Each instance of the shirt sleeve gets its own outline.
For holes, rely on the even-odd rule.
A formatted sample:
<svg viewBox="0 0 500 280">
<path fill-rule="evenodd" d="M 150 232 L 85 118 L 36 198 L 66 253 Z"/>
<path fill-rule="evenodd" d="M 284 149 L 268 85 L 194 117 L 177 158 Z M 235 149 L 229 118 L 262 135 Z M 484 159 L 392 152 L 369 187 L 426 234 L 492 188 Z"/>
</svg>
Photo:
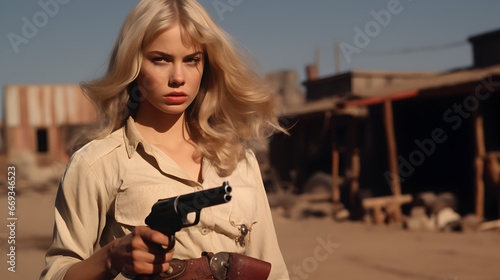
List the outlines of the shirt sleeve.
<svg viewBox="0 0 500 280">
<path fill-rule="evenodd" d="M 46 266 L 39 279 L 63 279 L 65 273 L 70 266 L 91 256 L 95 250 L 99 250 L 99 238 L 105 225 L 107 208 L 107 196 L 105 188 L 99 178 L 86 160 L 80 155 L 76 153 L 69 162 L 58 189 L 55 205 L 55 220 L 53 242 L 46 255 Z"/>
<path fill-rule="evenodd" d="M 272 266 L 270 275 L 268 279 L 277 280 L 284 280 L 289 279 L 289 277 L 285 263 L 280 250 L 271 213 L 270 207 L 268 201 L 258 164 L 254 154 L 252 153 L 248 160 L 253 172 L 256 177 L 257 187 L 257 200 L 258 205 L 257 222 L 252 228 L 251 233 L 251 240 L 248 245 L 246 252 L 247 255 L 270 262 Z"/>
</svg>

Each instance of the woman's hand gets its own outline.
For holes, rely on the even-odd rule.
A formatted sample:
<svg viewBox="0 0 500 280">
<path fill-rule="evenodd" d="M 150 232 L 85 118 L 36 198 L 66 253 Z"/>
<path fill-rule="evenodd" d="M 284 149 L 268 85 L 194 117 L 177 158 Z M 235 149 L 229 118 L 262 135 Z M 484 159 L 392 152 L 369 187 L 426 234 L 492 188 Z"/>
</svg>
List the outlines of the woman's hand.
<svg viewBox="0 0 500 280">
<path fill-rule="evenodd" d="M 167 247 L 169 243 L 169 238 L 161 233 L 144 226 L 138 226 L 129 234 L 124 237 L 115 240 L 111 243 L 108 251 L 107 264 L 108 269 L 114 274 L 121 272 L 130 275 L 153 274 L 157 274 L 168 270 L 170 266 L 169 262 L 173 259 L 173 250 L 168 252 L 161 246 Z"/>
</svg>

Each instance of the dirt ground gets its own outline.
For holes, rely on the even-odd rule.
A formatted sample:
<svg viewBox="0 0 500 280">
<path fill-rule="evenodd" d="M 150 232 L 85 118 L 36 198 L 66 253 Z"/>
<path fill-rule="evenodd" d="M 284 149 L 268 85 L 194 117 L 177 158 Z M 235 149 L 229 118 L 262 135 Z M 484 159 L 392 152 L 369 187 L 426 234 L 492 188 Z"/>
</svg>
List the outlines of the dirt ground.
<svg viewBox="0 0 500 280">
<path fill-rule="evenodd" d="M 366 225 L 360 222 L 335 222 L 327 218 L 312 218 L 298 221 L 284 218 L 275 213 L 275 224 L 283 254 L 291 275 L 291 279 L 326 279 L 357 280 L 382 279 L 386 280 L 399 279 L 458 280 L 487 280 L 500 279 L 500 232 L 464 233 L 445 233 L 409 232 L 398 227 Z M 5 226 L 0 226 L 0 242 L 1 254 L 0 279 L 17 279 L 22 280 L 37 279 L 44 265 L 44 254 L 51 241 L 53 221 L 53 205 L 56 189 L 52 188 L 45 191 L 26 191 L 17 193 L 16 224 L 15 238 L 16 244 L 16 272 L 9 272 L 7 262 L 9 229 Z M 0 191 L 0 217 L 7 225 L 7 195 Z"/>
</svg>

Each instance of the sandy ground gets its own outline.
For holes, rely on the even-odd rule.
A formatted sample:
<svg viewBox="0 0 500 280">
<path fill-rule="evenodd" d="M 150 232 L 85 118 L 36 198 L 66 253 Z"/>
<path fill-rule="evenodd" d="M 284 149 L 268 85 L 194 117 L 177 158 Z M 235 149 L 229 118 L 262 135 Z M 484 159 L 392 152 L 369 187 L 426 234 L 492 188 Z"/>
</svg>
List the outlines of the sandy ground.
<svg viewBox="0 0 500 280">
<path fill-rule="evenodd" d="M 312 218 L 299 221 L 291 220 L 275 215 L 275 224 L 283 254 L 290 271 L 291 279 L 323 279 L 360 280 L 379 279 L 390 280 L 394 279 L 465 280 L 481 280 L 500 279 L 500 232 L 466 233 L 444 233 L 410 232 L 396 227 L 367 225 L 360 222 L 334 222 L 326 218 Z M 8 271 L 7 257 L 9 246 L 7 242 L 9 234 L 6 225 L 0 227 L 0 242 L 1 254 L 0 279 L 18 279 L 22 280 L 37 279 L 44 265 L 44 254 L 51 241 L 53 221 L 53 205 L 56 190 L 54 188 L 44 192 L 25 191 L 17 194 L 16 223 L 15 239 L 16 243 L 16 272 Z M 0 191 L 0 217 L 7 225 L 7 195 Z"/>
</svg>

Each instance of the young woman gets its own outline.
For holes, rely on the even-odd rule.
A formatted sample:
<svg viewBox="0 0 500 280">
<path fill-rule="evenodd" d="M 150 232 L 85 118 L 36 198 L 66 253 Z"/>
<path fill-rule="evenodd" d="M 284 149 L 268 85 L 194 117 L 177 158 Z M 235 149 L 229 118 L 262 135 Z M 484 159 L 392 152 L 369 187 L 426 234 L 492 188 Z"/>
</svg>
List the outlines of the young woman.
<svg viewBox="0 0 500 280">
<path fill-rule="evenodd" d="M 95 104 L 101 116 L 102 125 L 94 140 L 74 153 L 65 172 L 57 195 L 54 238 L 46 257 L 46 268 L 42 274 L 42 279 L 112 279 L 126 275 L 152 274 L 167 271 L 173 257 L 180 259 L 199 258 L 202 252 L 235 252 L 270 262 L 272 267 L 269 279 L 289 279 L 278 244 L 264 188 L 255 156 L 248 148 L 249 141 L 261 141 L 275 130 L 282 131 L 274 114 L 272 96 L 255 73 L 243 63 L 244 57 L 232 44 L 228 35 L 219 28 L 200 5 L 195 0 L 142 0 L 130 13 L 124 23 L 112 52 L 107 73 L 102 79 L 82 84 L 84 91 Z M 233 189 L 231 202 L 203 209 L 199 225 L 186 228 L 177 233 L 174 250 L 166 253 L 159 245 L 167 246 L 169 241 L 165 235 L 146 226 L 144 221 L 154 203 L 160 199 L 220 186 L 223 181 L 229 181 Z"/>
</svg>

